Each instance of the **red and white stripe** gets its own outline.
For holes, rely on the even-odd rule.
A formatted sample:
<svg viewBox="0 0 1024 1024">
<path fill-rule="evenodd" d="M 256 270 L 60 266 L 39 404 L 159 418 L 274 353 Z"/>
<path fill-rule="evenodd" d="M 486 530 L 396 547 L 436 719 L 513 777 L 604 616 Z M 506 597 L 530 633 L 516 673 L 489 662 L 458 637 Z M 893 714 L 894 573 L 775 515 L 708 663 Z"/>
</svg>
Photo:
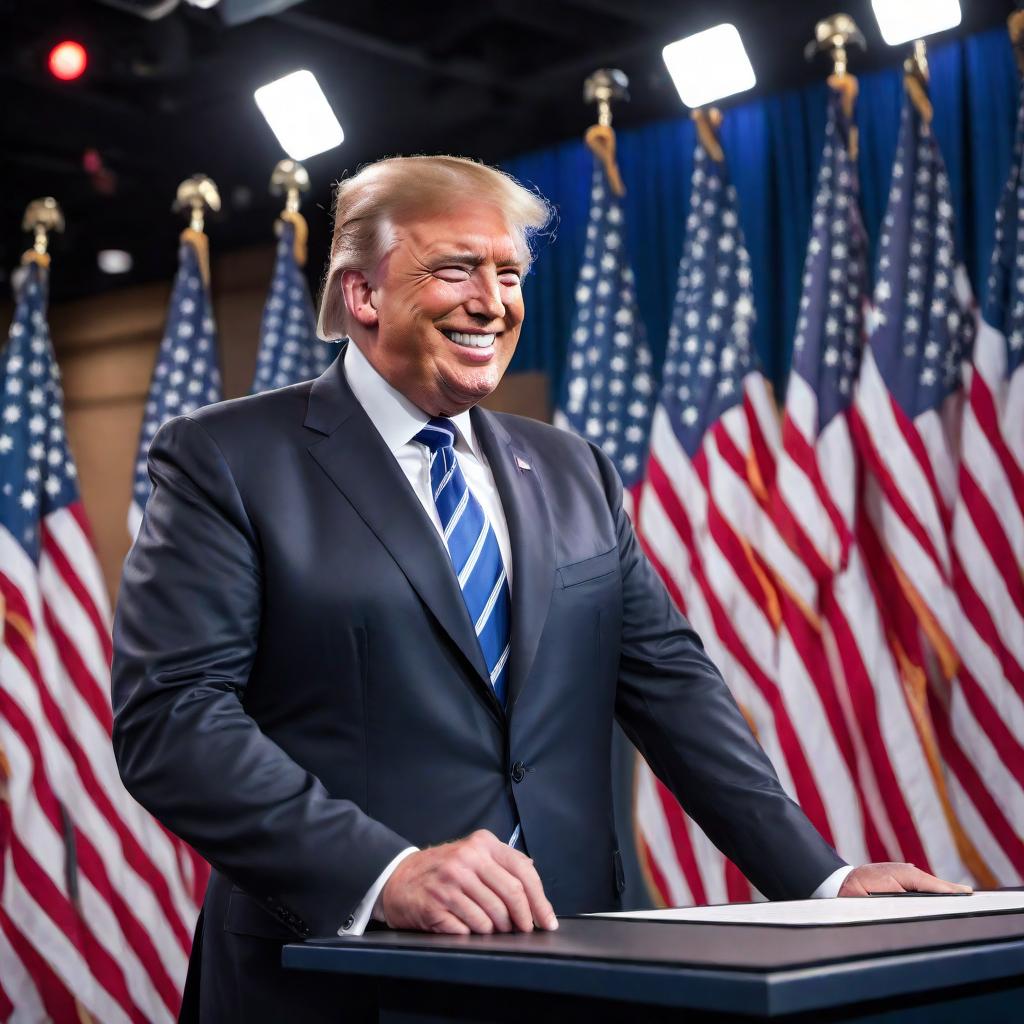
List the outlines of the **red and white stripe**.
<svg viewBox="0 0 1024 1024">
<path fill-rule="evenodd" d="M 46 1024 L 68 1022 L 87 1024 L 93 1019 L 79 1000 L 74 997 L 49 964 L 18 930 L 5 912 L 0 909 L 0 1019 L 10 1024 Z"/>
<path fill-rule="evenodd" d="M 102 779 L 102 787 L 116 806 L 134 842 L 146 850 L 159 877 L 166 877 L 174 890 L 173 900 L 179 917 L 189 926 L 189 943 L 198 905 L 202 904 L 210 867 L 190 846 L 169 832 L 129 796 L 123 788 L 112 756 L 92 756 L 110 745 L 112 718 L 110 702 L 111 619 L 106 590 L 82 505 L 77 503 L 47 517 L 43 524 L 43 545 L 39 571 L 49 630 L 67 677 L 67 710 L 73 733 L 89 736 L 90 764 Z"/>
<path fill-rule="evenodd" d="M 720 902 L 745 902 L 757 896 L 755 889 L 709 841 L 694 821 L 684 813 L 673 795 L 654 775 L 644 759 L 637 756 L 634 808 L 639 851 L 652 893 L 666 906 L 701 905 Z M 760 742 L 779 769 L 780 779 L 789 792 L 792 786 L 770 709 L 744 668 L 732 659 L 715 626 L 715 620 L 691 570 L 689 551 L 667 517 L 656 493 L 645 485 L 641 493 L 641 516 L 654 541 L 644 533 L 637 533 L 643 548 L 676 603 L 698 633 L 710 656 L 729 682 L 731 691 L 752 721 L 769 724 L 759 732 Z M 716 614 L 720 622 L 725 617 L 719 608 Z"/>
<path fill-rule="evenodd" d="M 785 789 L 797 800 L 822 834 L 857 862 L 866 849 L 859 798 L 819 693 L 791 635 L 791 627 L 800 627 L 798 604 L 808 596 L 811 577 L 783 543 L 767 511 L 767 492 L 755 494 L 755 481 L 762 488 L 771 484 L 774 456 L 778 445 L 777 424 L 770 393 L 762 375 L 755 373 L 746 378 L 744 402 L 731 408 L 709 431 L 692 463 L 675 435 L 664 408 L 656 408 L 648 473 L 640 504 L 639 527 L 645 550 L 708 648 L 774 764 Z M 651 834 L 648 850 L 665 849 L 664 835 L 686 836 L 655 817 L 649 826 L 638 812 L 640 830 Z M 776 562 L 784 564 L 792 592 L 775 587 L 772 574 Z M 703 890 L 722 891 L 704 872 Z M 650 800 L 645 806 L 652 812 L 658 807 Z"/>
<path fill-rule="evenodd" d="M 956 810 L 988 873 L 1001 884 L 1018 884 L 1024 875 L 1024 847 L 1019 839 L 1024 826 L 1024 688 L 1014 683 L 1021 633 L 1003 638 L 978 592 L 995 584 L 998 575 L 985 534 L 984 493 L 977 487 L 977 474 L 984 476 L 978 460 L 984 458 L 983 431 L 976 420 L 980 409 L 972 399 L 964 422 L 963 441 L 973 454 L 958 476 L 954 424 L 962 396 L 952 396 L 943 412 L 928 411 L 911 421 L 891 397 L 870 350 L 865 353 L 852 419 L 856 441 L 870 472 L 865 491 L 867 512 L 887 557 L 896 568 L 899 583 L 937 657 L 932 659 L 929 703 Z M 916 641 L 904 622 L 903 644 L 910 646 Z M 1011 607 L 1004 610 L 1011 618 L 1021 611 Z M 954 503 L 965 506 L 954 518 Z"/>
<path fill-rule="evenodd" d="M 9 533 L 0 529 L 0 580 L 7 609 L 0 665 L 4 683 L 0 713 L 0 741 L 10 760 L 12 835 L 2 904 L 13 924 L 87 1010 L 102 1020 L 172 1021 L 177 1013 L 197 912 L 192 861 L 179 843 L 133 801 L 120 783 L 110 741 L 109 669 L 111 645 L 105 592 L 80 505 L 75 505 L 47 516 L 42 525 L 42 552 L 38 568 Z M 74 872 L 67 871 L 65 829 L 71 832 L 77 863 Z"/>
<path fill-rule="evenodd" d="M 1003 820 L 991 816 L 1006 839 L 998 845 L 1003 853 L 1014 854 L 1015 872 L 1003 865 L 998 877 L 1020 880 L 1024 873 L 1024 709 L 1024 461 L 1024 439 L 1013 428 L 1021 426 L 1019 408 L 1024 408 L 1024 369 L 1007 382 L 1007 338 L 982 319 L 975 341 L 972 366 L 968 375 L 961 433 L 957 496 L 952 516 L 951 553 L 953 589 L 962 611 L 954 637 L 958 649 L 973 654 L 975 665 L 986 664 L 990 671 L 980 677 L 968 666 L 966 654 L 958 678 L 957 698 L 964 706 L 950 724 L 963 750 L 980 775 Z M 978 742 L 972 719 L 984 730 L 984 741 Z M 1007 833 L 1007 825 L 1017 838 L 1015 845 Z M 998 761 L 989 752 L 994 748 Z"/>
<path fill-rule="evenodd" d="M 780 442 L 777 415 L 767 382 L 761 373 L 751 373 L 745 380 L 745 415 L 735 415 L 740 409 L 730 410 L 717 428 L 729 433 L 728 441 L 719 436 L 717 448 L 724 457 L 714 485 L 717 507 L 730 517 L 734 531 L 755 549 L 770 576 L 778 603 L 776 676 L 790 707 L 801 709 L 800 736 L 818 790 L 798 793 L 799 803 L 825 838 L 854 864 L 866 858 L 870 843 L 856 782 L 845 749 L 840 708 L 828 688 L 828 673 L 815 619 L 816 588 L 813 576 L 784 540 L 770 513 Z M 766 489 L 757 494 L 747 483 L 745 452 L 761 452 L 760 466 Z M 770 457 L 770 470 L 764 467 Z"/>
<path fill-rule="evenodd" d="M 0 689 L 0 736 L 11 767 L 10 793 L 12 833 L 6 853 L 2 912 L 12 925 L 12 931 L 25 937 L 29 946 L 89 1011 L 104 1021 L 120 1022 L 142 1019 L 140 1013 L 130 1014 L 123 973 L 106 950 L 100 947 L 73 899 L 69 886 L 62 811 L 43 765 L 38 743 L 30 725 L 4 691 Z M 32 1004 L 32 991 L 25 985 L 19 998 Z M 40 996 L 44 985 L 35 973 L 32 979 Z M 30 969 L 27 956 L 19 956 L 22 967 Z M 6 669 L 8 660 L 5 652 L 1 665 Z M 13 1004 L 15 992 L 7 991 Z"/>
<path fill-rule="evenodd" d="M 857 505 L 858 465 L 847 417 L 842 413 L 833 417 L 819 434 L 817 396 L 798 371 L 790 375 L 783 426 L 783 444 L 776 481 L 775 510 L 785 534 L 817 579 L 822 644 L 827 657 L 828 686 L 841 710 L 844 747 L 869 820 L 869 851 L 871 860 L 906 860 L 951 879 L 967 877 L 957 844 L 945 783 L 935 759 L 929 759 L 928 744 L 935 745 L 926 716 L 912 705 L 886 631 L 879 594 L 864 561 L 857 534 L 862 524 Z"/>
<path fill-rule="evenodd" d="M 731 902 L 748 902 L 760 896 L 733 864 L 723 857 L 693 820 L 685 814 L 669 790 L 658 781 L 642 759 L 638 758 L 634 805 L 637 822 L 644 823 L 639 835 L 641 862 L 654 893 L 664 906 L 710 905 Z"/>
</svg>

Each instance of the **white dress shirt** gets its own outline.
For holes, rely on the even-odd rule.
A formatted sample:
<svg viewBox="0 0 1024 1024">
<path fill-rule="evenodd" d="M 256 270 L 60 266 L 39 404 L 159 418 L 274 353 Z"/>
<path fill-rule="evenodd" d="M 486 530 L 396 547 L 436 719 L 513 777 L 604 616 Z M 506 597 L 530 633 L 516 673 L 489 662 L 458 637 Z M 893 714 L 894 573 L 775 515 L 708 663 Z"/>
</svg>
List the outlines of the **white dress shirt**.
<svg viewBox="0 0 1024 1024">
<path fill-rule="evenodd" d="M 428 448 L 412 439 L 429 421 L 430 417 L 381 377 L 353 341 L 347 345 L 343 367 L 346 377 L 354 395 L 394 456 L 442 539 L 443 531 L 432 491 Z M 480 504 L 495 533 L 510 587 L 512 583 L 512 561 L 508 526 L 489 465 L 474 436 L 470 414 L 468 410 L 450 418 L 457 428 L 455 447 L 459 464 L 469 488 Z"/>
<path fill-rule="evenodd" d="M 444 535 L 432 493 L 428 448 L 412 440 L 431 418 L 389 384 L 369 362 L 355 343 L 350 341 L 345 350 L 343 368 L 350 388 L 398 463 L 439 534 Z M 473 434 L 470 413 L 466 411 L 450 418 L 457 428 L 455 448 L 467 485 L 480 504 L 495 533 L 510 587 L 512 583 L 512 561 L 508 526 L 489 465 Z M 338 929 L 338 935 L 362 935 L 371 918 L 382 921 L 383 917 L 377 904 L 382 889 L 400 863 L 419 848 L 410 846 L 398 854 L 383 870 L 353 913 L 351 926 Z M 813 894 L 814 898 L 835 897 L 851 867 L 844 866 L 828 877 Z"/>
</svg>

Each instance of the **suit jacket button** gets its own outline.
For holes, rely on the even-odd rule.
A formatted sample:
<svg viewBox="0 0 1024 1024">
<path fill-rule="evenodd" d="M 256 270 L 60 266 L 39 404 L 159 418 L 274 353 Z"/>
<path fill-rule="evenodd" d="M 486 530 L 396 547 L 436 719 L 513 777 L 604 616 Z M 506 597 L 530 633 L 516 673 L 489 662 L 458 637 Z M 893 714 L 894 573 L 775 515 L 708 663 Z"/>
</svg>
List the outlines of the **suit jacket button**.
<svg viewBox="0 0 1024 1024">
<path fill-rule="evenodd" d="M 354 923 L 354 915 L 349 915 L 345 920 L 343 924 L 343 930 L 347 930 L 351 929 Z"/>
<path fill-rule="evenodd" d="M 520 761 L 516 761 L 512 766 L 511 771 L 511 777 L 514 782 L 519 783 L 525 778 L 526 772 L 524 764 Z"/>
</svg>

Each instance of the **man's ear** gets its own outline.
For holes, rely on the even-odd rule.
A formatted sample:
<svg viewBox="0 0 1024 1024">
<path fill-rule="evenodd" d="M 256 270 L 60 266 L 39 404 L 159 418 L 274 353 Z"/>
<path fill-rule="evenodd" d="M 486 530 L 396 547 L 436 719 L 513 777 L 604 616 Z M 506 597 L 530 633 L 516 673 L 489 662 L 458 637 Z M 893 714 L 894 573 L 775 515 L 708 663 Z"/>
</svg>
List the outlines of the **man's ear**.
<svg viewBox="0 0 1024 1024">
<path fill-rule="evenodd" d="M 374 290 L 366 276 L 361 270 L 349 269 L 342 273 L 340 282 L 341 290 L 348 313 L 357 323 L 366 328 L 375 328 L 378 323 L 378 315 Z"/>
</svg>

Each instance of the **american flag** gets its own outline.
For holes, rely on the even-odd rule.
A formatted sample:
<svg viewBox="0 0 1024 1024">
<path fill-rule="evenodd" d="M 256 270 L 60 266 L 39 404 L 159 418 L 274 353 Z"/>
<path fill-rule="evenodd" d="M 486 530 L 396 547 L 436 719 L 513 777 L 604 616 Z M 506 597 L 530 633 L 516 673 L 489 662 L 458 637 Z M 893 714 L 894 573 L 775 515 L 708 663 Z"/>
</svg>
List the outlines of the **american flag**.
<svg viewBox="0 0 1024 1024">
<path fill-rule="evenodd" d="M 860 537 L 866 526 L 859 512 L 859 467 L 850 431 L 849 412 L 862 356 L 868 289 L 866 237 L 860 215 L 853 117 L 856 81 L 848 75 L 831 80 L 824 147 L 819 173 L 790 378 L 788 382 L 774 504 L 780 529 L 816 580 L 816 599 L 800 609 L 813 628 L 792 631 L 803 663 L 816 666 L 815 678 L 842 761 L 824 790 L 839 851 L 849 861 L 905 860 L 949 878 L 961 878 L 964 871 L 953 835 L 952 817 L 926 704 L 905 685 L 889 643 L 876 590 L 860 551 Z M 779 675 L 789 669 L 783 659 Z"/>
<path fill-rule="evenodd" d="M 61 385 L 46 321 L 46 270 L 31 253 L 0 368 L 3 392 L 0 419 L 0 605 L 4 610 L 4 634 L 0 654 L 0 775 L 6 776 L 0 902 L 0 1001 L 17 1020 L 173 1021 L 177 1012 L 198 908 L 178 845 L 122 788 L 113 756 L 111 739 L 109 606 L 79 494 L 74 463 L 66 439 Z"/>
<path fill-rule="evenodd" d="M 252 389 L 254 394 L 273 388 L 282 387 L 319 376 L 334 359 L 338 351 L 337 345 L 321 341 L 316 335 L 316 316 L 302 267 L 305 261 L 305 223 L 300 214 L 288 213 L 279 220 L 280 230 L 271 290 L 263 311 L 256 371 Z"/>
<path fill-rule="evenodd" d="M 584 257 L 576 290 L 576 309 L 568 355 L 568 369 L 562 399 L 554 421 L 561 427 L 573 430 L 600 447 L 614 462 L 623 482 L 628 513 L 632 514 L 634 492 L 642 478 L 654 391 L 652 358 L 636 303 L 635 282 L 626 249 L 626 229 L 621 198 L 611 189 L 601 163 L 595 158 Z"/>
<path fill-rule="evenodd" d="M 976 322 L 967 276 L 955 253 L 953 209 L 948 176 L 930 124 L 930 109 L 911 99 L 908 80 L 887 211 L 883 222 L 868 345 L 861 368 L 852 422 L 856 442 L 866 465 L 865 505 L 876 545 L 865 543 L 864 550 L 873 575 L 887 598 L 885 613 L 920 701 L 928 706 L 946 771 L 946 781 L 961 830 L 961 855 L 980 884 L 1019 882 L 1022 849 L 1018 838 L 992 798 L 1014 785 L 1020 804 L 1024 761 L 1002 744 L 1010 730 L 1001 715 L 1024 715 L 1018 697 L 1007 684 L 976 607 L 961 600 L 964 567 L 949 540 L 958 484 L 958 456 L 964 360 L 971 354 Z"/>
<path fill-rule="evenodd" d="M 986 742 L 962 729 L 958 736 L 978 774 L 968 773 L 966 763 L 961 764 L 966 787 L 988 804 L 989 831 L 997 830 L 985 844 L 997 877 L 1005 884 L 1019 884 L 1024 869 L 1024 725 L 1024 351 L 1024 102 L 1020 103 L 1011 171 L 996 218 L 995 245 L 973 356 L 963 420 L 957 498 L 953 517 L 954 585 L 965 615 L 957 646 L 986 646 L 993 660 L 984 691 L 973 694 L 979 725 L 994 727 Z M 985 747 L 995 747 L 1001 758 L 993 762 Z"/>
<path fill-rule="evenodd" d="M 206 237 L 187 228 L 183 233 L 179 251 L 179 264 L 173 287 L 167 322 L 155 365 L 145 406 L 134 475 L 132 502 L 129 509 L 128 526 L 131 537 L 136 537 L 151 488 L 147 467 L 148 449 L 160 425 L 173 416 L 186 415 L 200 407 L 220 400 L 222 396 L 220 368 L 216 347 L 216 331 L 204 267 L 206 256 Z"/>
<path fill-rule="evenodd" d="M 644 547 L 678 604 L 698 631 L 787 789 L 828 835 L 821 793 L 805 743 L 821 718 L 803 674 L 777 675 L 778 635 L 783 626 L 781 600 L 765 556 L 770 551 L 799 570 L 799 560 L 788 553 L 767 513 L 779 436 L 775 408 L 751 342 L 755 316 L 750 260 L 741 231 L 737 196 L 723 160 L 716 160 L 699 141 L 695 154 L 686 242 L 681 262 L 660 398 L 653 419 L 650 456 L 639 508 L 639 530 Z M 674 905 L 751 899 L 749 883 L 721 856 L 649 773 L 641 772 L 636 813 L 647 862 L 662 900 Z"/>
<path fill-rule="evenodd" d="M 653 400 L 652 357 L 636 302 L 634 273 L 629 263 L 622 198 L 613 188 L 595 152 L 584 255 L 575 292 L 576 306 L 568 354 L 568 364 L 561 402 L 554 416 L 557 426 L 572 430 L 600 446 L 613 462 L 623 482 L 625 512 L 634 517 L 636 493 L 642 481 Z M 613 738 L 613 760 L 627 764 L 640 759 L 626 738 L 617 729 Z"/>
</svg>

